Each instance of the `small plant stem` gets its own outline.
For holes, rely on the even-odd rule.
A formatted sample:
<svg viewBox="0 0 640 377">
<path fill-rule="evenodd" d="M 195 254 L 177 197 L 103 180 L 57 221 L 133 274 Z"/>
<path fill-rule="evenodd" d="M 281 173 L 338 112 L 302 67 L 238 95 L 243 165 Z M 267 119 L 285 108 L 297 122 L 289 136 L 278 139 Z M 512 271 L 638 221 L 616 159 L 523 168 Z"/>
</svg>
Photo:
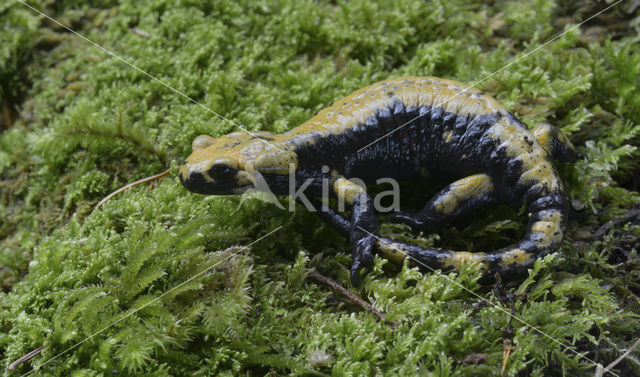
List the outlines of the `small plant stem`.
<svg viewBox="0 0 640 377">
<path fill-rule="evenodd" d="M 8 366 L 8 370 L 13 370 L 21 364 L 27 361 L 41 353 L 44 349 L 46 347 L 42 346 L 40 347 L 35 349 L 24 355 L 12 363 Z"/>
<path fill-rule="evenodd" d="M 638 339 L 630 348 L 614 361 L 607 366 L 602 371 L 603 374 L 608 372 L 615 367 L 618 363 L 624 359 L 632 352 L 637 348 L 640 346 L 640 339 Z"/>
<path fill-rule="evenodd" d="M 367 302 L 351 292 L 345 288 L 337 282 L 327 277 L 326 277 L 315 271 L 309 271 L 308 276 L 313 279 L 319 282 L 328 286 L 334 290 L 341 294 L 347 298 L 351 301 L 372 314 L 381 321 L 385 320 L 386 315 L 385 313 L 378 311 L 372 307 L 372 305 Z M 394 321 L 388 322 L 394 327 L 398 324 Z"/>
<path fill-rule="evenodd" d="M 623 216 L 617 219 L 609 221 L 597 229 L 592 237 L 597 240 L 603 237 L 606 232 L 611 228 L 616 225 L 621 223 L 625 223 L 631 220 L 636 217 L 640 217 L 640 204 L 637 204 Z"/>
<path fill-rule="evenodd" d="M 104 198 L 97 204 L 95 208 L 97 208 L 109 200 L 114 196 L 132 187 L 151 181 L 153 181 L 169 174 L 171 169 L 169 169 L 161 173 L 148 177 L 139 180 L 132 183 L 126 185 L 111 193 Z"/>
</svg>

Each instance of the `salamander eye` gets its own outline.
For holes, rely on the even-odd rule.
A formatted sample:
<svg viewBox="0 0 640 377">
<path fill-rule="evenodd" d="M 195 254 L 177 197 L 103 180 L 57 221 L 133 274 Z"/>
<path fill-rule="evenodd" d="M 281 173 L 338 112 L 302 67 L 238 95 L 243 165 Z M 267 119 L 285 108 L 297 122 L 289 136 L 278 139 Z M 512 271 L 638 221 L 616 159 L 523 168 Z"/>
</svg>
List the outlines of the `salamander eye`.
<svg viewBox="0 0 640 377">
<path fill-rule="evenodd" d="M 214 164 L 209 170 L 209 176 L 215 180 L 219 180 L 221 181 L 228 180 L 234 177 L 236 173 L 236 169 L 223 164 Z"/>
</svg>

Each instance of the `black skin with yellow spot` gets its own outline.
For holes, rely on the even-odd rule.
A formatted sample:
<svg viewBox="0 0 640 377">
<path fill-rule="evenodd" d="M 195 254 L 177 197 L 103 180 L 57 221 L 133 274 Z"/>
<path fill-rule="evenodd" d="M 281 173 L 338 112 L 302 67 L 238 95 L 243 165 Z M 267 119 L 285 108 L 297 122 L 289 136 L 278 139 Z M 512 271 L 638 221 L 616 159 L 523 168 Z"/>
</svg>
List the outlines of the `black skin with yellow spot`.
<svg viewBox="0 0 640 377">
<path fill-rule="evenodd" d="M 456 269 L 465 261 L 480 262 L 488 278 L 497 272 L 507 279 L 522 275 L 537 258 L 557 249 L 562 238 L 567 209 L 562 185 L 551 159 L 566 160 L 572 157 L 573 145 L 555 128 L 546 124 L 531 132 L 512 114 L 491 97 L 458 82 L 430 77 L 403 77 L 374 84 L 333 103 L 304 124 L 284 134 L 261 133 L 254 137 L 238 134 L 216 139 L 203 137 L 194 144 L 194 152 L 180 169 L 180 181 L 191 191 L 207 194 L 237 194 L 247 187 L 247 175 L 256 187 L 256 171 L 274 194 L 288 195 L 289 191 L 289 173 L 285 167 L 294 162 L 297 188 L 310 177 L 314 182 L 304 190 L 308 197 L 322 196 L 322 179 L 329 180 L 333 184 L 332 196 L 343 196 L 352 205 L 351 218 L 347 219 L 335 211 L 319 212 L 333 226 L 349 238 L 353 249 L 351 275 L 352 283 L 358 284 L 360 269 L 372 265 L 375 252 L 398 263 L 405 255 L 432 269 Z M 407 179 L 431 179 L 424 176 L 448 179 L 453 183 L 434 196 L 421 211 L 414 214 L 398 213 L 393 221 L 405 223 L 418 230 L 437 230 L 457 218 L 477 209 L 500 202 L 518 208 L 525 205 L 529 214 L 529 227 L 524 239 L 513 245 L 490 253 L 457 252 L 428 249 L 379 237 L 371 197 L 353 187 L 349 179 L 358 178 L 369 184 L 380 178 Z M 351 194 L 340 193 L 346 187 Z"/>
</svg>

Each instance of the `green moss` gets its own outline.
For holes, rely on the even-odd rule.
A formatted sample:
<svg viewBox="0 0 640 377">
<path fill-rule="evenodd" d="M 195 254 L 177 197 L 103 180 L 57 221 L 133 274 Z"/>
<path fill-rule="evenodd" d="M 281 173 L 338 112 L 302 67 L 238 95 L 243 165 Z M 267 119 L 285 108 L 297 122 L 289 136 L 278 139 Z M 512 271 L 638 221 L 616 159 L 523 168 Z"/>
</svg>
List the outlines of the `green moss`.
<svg viewBox="0 0 640 377">
<path fill-rule="evenodd" d="M 495 96 L 530 126 L 546 120 L 567 132 L 584 158 L 560 167 L 575 212 L 561 252 L 537 262 L 528 279 L 508 288 L 517 295 L 512 305 L 476 282 L 480 271 L 469 265 L 457 274 L 427 273 L 408 266 L 393 268 L 380 259 L 357 292 L 399 325 L 394 328 L 304 277 L 309 267 L 348 285 L 349 251 L 344 240 L 308 212 L 289 213 L 260 202 L 231 197 L 204 197 L 187 193 L 174 178 L 177 164 L 189 153 L 191 140 L 198 134 L 222 135 L 236 129 L 229 123 L 15 2 L 0 5 L 0 86 L 3 103 L 20 108 L 14 124 L 0 135 L 0 286 L 0 354 L 5 365 L 43 344 L 46 351 L 5 376 L 26 372 L 81 341 L 88 340 L 41 368 L 35 375 L 160 375 L 423 375 L 446 376 L 499 375 L 509 312 L 603 365 L 618 357 L 639 330 L 638 244 L 640 225 L 627 224 L 611 231 L 595 243 L 586 236 L 640 200 L 633 178 L 638 175 L 640 46 L 632 28 L 612 39 L 586 39 L 584 29 L 568 29 L 598 10 L 555 1 L 501 2 L 489 6 L 475 1 L 394 2 L 363 0 L 347 2 L 279 1 L 156 2 L 42 2 L 35 5 L 184 94 L 248 129 L 281 132 L 300 124 L 336 98 L 375 81 L 405 74 L 443 76 L 472 84 L 518 58 L 523 59 L 477 85 Z M 516 319 L 511 321 L 513 348 L 506 375 L 593 375 L 593 365 Z M 481 250 L 503 245 L 523 231 L 523 215 L 501 208 L 471 223 L 459 223 L 437 235 L 410 235 L 404 227 L 382 226 L 384 234 L 425 245 Z M 150 189 L 147 185 L 129 189 L 95 211 L 95 204 L 117 187 L 171 167 L 173 173 Z M 636 354 L 617 369 L 620 374 L 640 373 Z M 473 353 L 487 354 L 481 365 L 465 365 L 461 359 Z M 526 53 L 564 30 L 565 36 L 526 57 Z M 238 248 L 281 226 L 281 230 L 246 249 Z M 481 306 L 484 298 L 498 306 Z M 608 25 L 599 18 L 589 25 Z"/>
</svg>

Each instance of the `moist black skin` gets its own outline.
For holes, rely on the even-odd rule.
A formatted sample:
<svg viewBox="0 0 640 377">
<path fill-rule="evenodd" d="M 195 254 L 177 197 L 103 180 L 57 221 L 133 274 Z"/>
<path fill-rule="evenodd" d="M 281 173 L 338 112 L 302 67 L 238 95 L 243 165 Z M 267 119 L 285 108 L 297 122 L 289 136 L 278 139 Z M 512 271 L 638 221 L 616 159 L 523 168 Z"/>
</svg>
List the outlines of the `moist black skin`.
<svg viewBox="0 0 640 377">
<path fill-rule="evenodd" d="M 349 239 L 352 247 L 351 281 L 357 285 L 361 268 L 372 266 L 374 253 L 400 263 L 406 254 L 424 268 L 448 270 L 458 268 L 463 261 L 474 261 L 482 264 L 486 282 L 497 272 L 507 279 L 522 276 L 536 259 L 558 249 L 566 220 L 567 206 L 562 184 L 552 163 L 553 158 L 564 161 L 574 158 L 573 146 L 555 127 L 545 124 L 535 129 L 533 134 L 512 114 L 490 97 L 453 81 L 427 77 L 407 77 L 384 81 L 362 89 L 324 109 L 303 125 L 284 134 L 262 133 L 253 137 L 237 133 L 217 139 L 201 136 L 194 141 L 194 152 L 180 169 L 180 178 L 185 187 L 197 193 L 222 195 L 239 193 L 247 187 L 246 176 L 263 178 L 270 191 L 277 195 L 290 195 L 290 173 L 295 176 L 296 190 L 311 178 L 313 183 L 304 190 L 306 197 L 321 197 L 323 181 L 330 182 L 331 196 L 345 199 L 352 207 L 350 220 L 333 210 L 317 212 Z M 451 221 L 472 211 L 501 202 L 516 208 L 526 205 L 529 216 L 529 228 L 523 239 L 511 246 L 489 253 L 475 253 L 428 249 L 378 236 L 378 228 L 371 197 L 351 182 L 354 177 L 372 185 L 379 178 L 402 180 L 446 179 L 453 183 L 431 198 L 420 212 L 413 215 L 398 212 L 392 221 L 408 224 L 415 230 L 436 230 L 448 225 Z"/>
</svg>

